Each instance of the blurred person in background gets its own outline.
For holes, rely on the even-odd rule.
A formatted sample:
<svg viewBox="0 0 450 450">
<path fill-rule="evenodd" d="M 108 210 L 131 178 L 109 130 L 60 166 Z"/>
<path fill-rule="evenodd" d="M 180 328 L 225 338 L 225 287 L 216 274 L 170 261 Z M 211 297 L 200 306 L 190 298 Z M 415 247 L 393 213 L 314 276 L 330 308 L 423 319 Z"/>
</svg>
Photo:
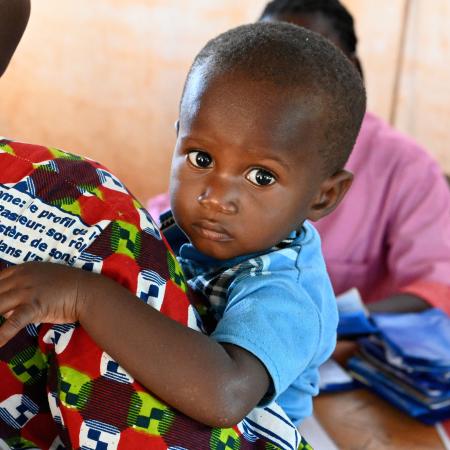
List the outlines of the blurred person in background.
<svg viewBox="0 0 450 450">
<path fill-rule="evenodd" d="M 371 312 L 397 312 L 418 311 L 433 306 L 450 313 L 450 191 L 440 168 L 428 153 L 411 139 L 395 130 L 371 112 L 367 112 L 357 141 L 346 168 L 355 174 L 355 179 L 347 197 L 336 211 L 316 224 L 322 237 L 324 254 L 336 294 L 340 294 L 353 287 L 357 287 Z M 344 52 L 363 75 L 357 52 L 357 39 L 352 16 L 338 0 L 276 0 L 267 4 L 259 20 L 268 21 L 287 21 L 310 29 L 325 36 Z"/>
</svg>

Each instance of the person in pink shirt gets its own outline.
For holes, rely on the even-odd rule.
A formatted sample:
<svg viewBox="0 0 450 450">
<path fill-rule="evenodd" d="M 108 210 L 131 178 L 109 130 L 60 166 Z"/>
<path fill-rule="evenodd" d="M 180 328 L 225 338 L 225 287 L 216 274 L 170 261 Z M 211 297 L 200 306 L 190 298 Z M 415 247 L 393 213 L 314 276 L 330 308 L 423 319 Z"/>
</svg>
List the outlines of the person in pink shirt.
<svg viewBox="0 0 450 450">
<path fill-rule="evenodd" d="M 324 254 L 330 276 L 337 295 L 353 287 L 357 288 L 371 312 L 401 312 L 422 310 L 431 306 L 440 308 L 450 315 L 450 190 L 438 165 L 427 152 L 411 139 L 395 130 L 374 114 L 367 112 L 363 121 L 360 133 L 346 168 L 355 174 L 353 185 L 337 210 L 315 224 L 321 234 Z M 362 73 L 362 69 L 356 51 L 357 40 L 352 17 L 338 0 L 276 0 L 267 4 L 259 20 L 286 21 L 308 28 L 325 36 L 343 51 Z M 170 207 L 168 194 L 161 194 L 149 200 L 147 206 L 154 218 Z"/>
<path fill-rule="evenodd" d="M 353 185 L 339 208 L 329 216 L 315 224 L 322 237 L 324 254 L 336 294 L 340 294 L 352 287 L 357 287 L 370 311 L 417 311 L 431 306 L 438 307 L 450 315 L 450 190 L 438 165 L 425 150 L 408 137 L 398 132 L 372 113 L 367 112 L 352 154 L 346 168 L 355 174 Z M 362 69 L 356 51 L 357 41 L 352 16 L 338 0 L 276 0 L 267 4 L 261 16 L 261 20 L 278 20 L 291 22 L 322 34 L 342 50 L 362 73 Z"/>
<path fill-rule="evenodd" d="M 365 116 L 361 132 L 346 168 L 355 174 L 352 187 L 342 205 L 330 217 L 315 223 L 322 237 L 324 254 L 336 294 L 342 293 L 352 287 L 357 287 L 371 311 L 408 311 L 419 310 L 430 305 L 440 308 L 450 315 L 450 191 L 438 165 L 427 153 L 412 140 L 396 131 L 376 116 L 368 112 Z"/>
</svg>

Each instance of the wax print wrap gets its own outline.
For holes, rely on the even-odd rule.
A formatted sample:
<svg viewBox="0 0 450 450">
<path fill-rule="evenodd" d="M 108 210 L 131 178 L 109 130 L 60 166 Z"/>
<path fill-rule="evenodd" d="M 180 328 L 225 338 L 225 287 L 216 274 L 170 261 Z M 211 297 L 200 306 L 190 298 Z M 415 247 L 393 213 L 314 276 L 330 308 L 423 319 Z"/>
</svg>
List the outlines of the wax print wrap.
<svg viewBox="0 0 450 450">
<path fill-rule="evenodd" d="M 90 339 L 78 324 L 53 325 L 29 325 L 0 350 L 0 448 L 27 449 L 57 449 L 74 448 L 107 450 L 116 449 L 271 449 L 310 448 L 278 405 L 274 403 L 263 409 L 257 408 L 235 427 L 228 429 L 209 428 L 170 408 L 146 390 Z M 0 143 L 0 268 L 28 261 L 48 261 L 65 264 L 106 275 L 121 283 L 143 301 L 175 320 L 195 329 L 201 329 L 201 320 L 188 297 L 188 289 L 182 272 L 173 254 L 146 211 L 129 193 L 119 180 L 98 163 L 51 148 L 18 143 L 3 139 Z"/>
</svg>

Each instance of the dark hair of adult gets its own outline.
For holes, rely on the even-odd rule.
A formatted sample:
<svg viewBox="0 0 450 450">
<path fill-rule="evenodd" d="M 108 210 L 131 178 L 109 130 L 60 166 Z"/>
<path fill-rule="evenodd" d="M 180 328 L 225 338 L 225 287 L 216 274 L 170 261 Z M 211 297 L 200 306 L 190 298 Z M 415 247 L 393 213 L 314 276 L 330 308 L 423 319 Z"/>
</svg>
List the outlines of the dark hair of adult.
<svg viewBox="0 0 450 450">
<path fill-rule="evenodd" d="M 357 37 L 355 31 L 353 17 L 345 7 L 341 4 L 339 0 L 273 0 L 267 4 L 261 15 L 260 20 L 268 16 L 292 15 L 301 14 L 311 14 L 320 13 L 327 18 L 338 35 L 341 42 L 344 47 L 344 50 L 350 54 L 356 53 L 357 43 Z"/>
<path fill-rule="evenodd" d="M 354 145 L 365 110 L 366 99 L 364 86 L 360 75 L 345 55 L 325 38 L 304 28 L 283 22 L 258 22 L 232 29 L 209 41 L 194 59 L 185 84 L 185 90 L 193 73 L 199 70 L 202 77 L 207 81 L 217 75 L 239 74 L 252 81 L 266 83 L 294 95 L 299 92 L 320 98 L 327 107 L 326 119 L 323 124 L 324 145 L 320 148 L 326 172 L 334 173 L 343 167 Z"/>
</svg>

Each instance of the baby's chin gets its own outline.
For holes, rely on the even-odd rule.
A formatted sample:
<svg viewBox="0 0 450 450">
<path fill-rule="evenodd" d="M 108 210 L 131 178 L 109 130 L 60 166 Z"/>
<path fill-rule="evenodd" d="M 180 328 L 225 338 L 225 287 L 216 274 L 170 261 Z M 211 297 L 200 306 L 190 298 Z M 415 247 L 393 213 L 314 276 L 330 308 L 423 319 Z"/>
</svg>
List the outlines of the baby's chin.
<svg viewBox="0 0 450 450">
<path fill-rule="evenodd" d="M 243 253 L 234 249 L 230 242 L 222 243 L 203 241 L 205 240 L 196 240 L 196 242 L 192 242 L 196 249 L 205 255 L 218 260 L 227 260 L 241 255 Z"/>
<path fill-rule="evenodd" d="M 203 254 L 214 259 L 224 261 L 232 259 L 265 251 L 267 249 L 250 249 L 234 240 L 227 242 L 219 242 L 221 243 L 206 241 L 206 242 L 202 239 L 195 242 L 191 241 L 195 248 Z"/>
</svg>

